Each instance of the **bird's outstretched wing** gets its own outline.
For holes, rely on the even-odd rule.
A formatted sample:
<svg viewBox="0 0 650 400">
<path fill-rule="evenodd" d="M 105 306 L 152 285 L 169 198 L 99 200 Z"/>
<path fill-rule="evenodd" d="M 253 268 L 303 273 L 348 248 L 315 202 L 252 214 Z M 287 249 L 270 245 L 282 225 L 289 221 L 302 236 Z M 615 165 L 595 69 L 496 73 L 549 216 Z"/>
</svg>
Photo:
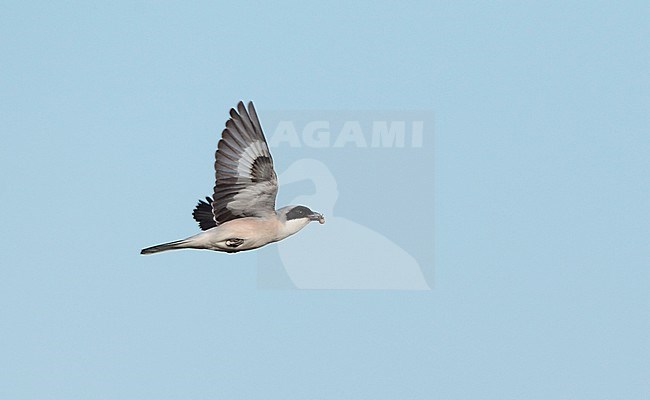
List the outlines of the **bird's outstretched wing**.
<svg viewBox="0 0 650 400">
<path fill-rule="evenodd" d="M 248 110 L 242 102 L 238 102 L 237 109 L 230 109 L 230 118 L 227 122 L 215 155 L 215 172 L 216 182 L 211 204 L 214 226 L 205 220 L 204 212 L 207 208 L 199 203 L 193 214 L 202 229 L 207 229 L 234 219 L 245 217 L 265 217 L 275 213 L 275 202 L 278 186 L 271 155 L 259 121 L 252 102 L 248 102 Z"/>
</svg>

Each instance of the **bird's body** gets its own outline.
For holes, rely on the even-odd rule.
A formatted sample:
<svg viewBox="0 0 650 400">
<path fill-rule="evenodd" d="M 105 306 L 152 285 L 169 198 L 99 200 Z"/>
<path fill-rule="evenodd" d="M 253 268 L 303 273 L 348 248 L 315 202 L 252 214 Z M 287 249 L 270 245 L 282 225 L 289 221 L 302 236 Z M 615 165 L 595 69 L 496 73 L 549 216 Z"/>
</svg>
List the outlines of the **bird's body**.
<svg viewBox="0 0 650 400">
<path fill-rule="evenodd" d="M 186 248 L 211 250 L 231 253 L 259 248 L 267 244 L 281 240 L 299 231 L 311 221 L 317 221 L 324 224 L 324 217 L 304 206 L 287 206 L 275 211 L 275 201 L 278 187 L 271 156 L 253 105 L 249 102 L 248 109 L 240 102 L 236 110 L 232 109 L 215 156 L 216 181 L 213 198 L 206 197 L 207 202 L 201 200 L 194 210 L 193 215 L 203 232 L 187 238 L 143 249 L 140 254 L 149 254 L 169 250 Z"/>
</svg>

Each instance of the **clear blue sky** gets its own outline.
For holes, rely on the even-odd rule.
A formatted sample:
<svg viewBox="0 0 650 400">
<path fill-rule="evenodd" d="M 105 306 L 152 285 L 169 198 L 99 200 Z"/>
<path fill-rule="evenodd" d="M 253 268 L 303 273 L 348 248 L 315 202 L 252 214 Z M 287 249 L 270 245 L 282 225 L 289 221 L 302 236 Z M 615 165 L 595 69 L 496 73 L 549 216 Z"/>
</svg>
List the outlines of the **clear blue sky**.
<svg viewBox="0 0 650 400">
<path fill-rule="evenodd" d="M 292 3 L 253 5 L 237 2 L 14 2 L 0 5 L 0 182 L 2 189 L 0 260 L 0 399 L 14 399 L 639 399 L 650 398 L 650 40 L 650 2 L 451 2 Z M 436 117 L 435 168 L 411 177 L 414 190 L 384 212 L 391 217 L 415 195 L 433 197 L 435 285 L 427 292 L 258 290 L 256 253 L 233 256 L 199 251 L 140 257 L 139 248 L 196 232 L 189 213 L 197 198 L 210 192 L 212 152 L 227 109 L 240 99 L 253 99 L 260 110 L 432 110 Z M 341 154 L 339 162 L 359 171 L 353 151 Z M 296 148 L 275 151 L 275 159 L 294 158 Z M 432 234 L 416 226 L 413 236 Z"/>
</svg>

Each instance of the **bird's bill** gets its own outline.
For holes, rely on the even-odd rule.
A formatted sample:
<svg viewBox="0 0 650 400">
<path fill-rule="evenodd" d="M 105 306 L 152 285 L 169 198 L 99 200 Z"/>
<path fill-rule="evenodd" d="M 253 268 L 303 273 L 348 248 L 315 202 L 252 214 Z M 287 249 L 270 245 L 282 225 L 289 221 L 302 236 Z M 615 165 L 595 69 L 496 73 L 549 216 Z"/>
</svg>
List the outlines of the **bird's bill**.
<svg viewBox="0 0 650 400">
<path fill-rule="evenodd" d="M 317 221 L 321 224 L 323 224 L 325 223 L 325 219 L 323 215 L 319 213 L 314 213 L 308 216 L 308 217 L 310 221 Z"/>
</svg>

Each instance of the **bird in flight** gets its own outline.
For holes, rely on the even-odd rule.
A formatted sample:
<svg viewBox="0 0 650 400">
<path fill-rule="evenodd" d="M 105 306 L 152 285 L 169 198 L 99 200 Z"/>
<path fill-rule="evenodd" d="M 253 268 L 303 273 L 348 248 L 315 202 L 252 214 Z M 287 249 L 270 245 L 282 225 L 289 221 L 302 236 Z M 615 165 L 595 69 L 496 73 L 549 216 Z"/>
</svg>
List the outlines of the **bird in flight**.
<svg viewBox="0 0 650 400">
<path fill-rule="evenodd" d="M 214 164 L 216 180 L 212 198 L 206 196 L 206 201 L 200 200 L 192 213 L 203 232 L 184 239 L 142 249 L 140 254 L 148 254 L 177 249 L 205 249 L 231 253 L 258 248 L 270 243 L 279 241 L 299 231 L 312 221 L 325 222 L 323 215 L 301 205 L 291 205 L 275 210 L 275 204 L 278 187 L 277 178 L 268 146 L 252 102 L 246 108 L 243 102 L 239 102 L 236 109 L 230 109 L 230 116 L 217 147 Z"/>
</svg>

